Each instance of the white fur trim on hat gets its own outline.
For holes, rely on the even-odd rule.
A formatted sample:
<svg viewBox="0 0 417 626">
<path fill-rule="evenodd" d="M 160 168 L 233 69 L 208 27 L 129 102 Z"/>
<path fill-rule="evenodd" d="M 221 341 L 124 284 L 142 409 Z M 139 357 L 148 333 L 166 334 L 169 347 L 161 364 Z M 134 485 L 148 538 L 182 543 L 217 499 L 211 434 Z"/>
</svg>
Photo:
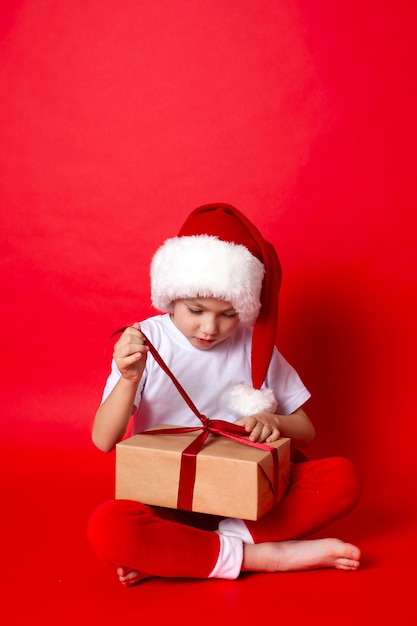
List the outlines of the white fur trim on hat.
<svg viewBox="0 0 417 626">
<path fill-rule="evenodd" d="M 175 300 L 200 297 L 214 297 L 231 303 L 239 315 L 241 323 L 249 325 L 255 322 L 261 306 L 260 297 L 264 272 L 264 266 L 245 246 L 221 240 L 214 236 L 201 235 L 170 238 L 156 251 L 151 264 L 151 294 L 153 305 L 160 311 L 171 312 Z"/>
<path fill-rule="evenodd" d="M 244 384 L 238 384 L 231 391 L 228 400 L 228 408 L 237 417 L 241 418 L 263 412 L 275 412 L 277 407 L 277 403 L 272 390 L 268 388 L 256 389 Z"/>
</svg>

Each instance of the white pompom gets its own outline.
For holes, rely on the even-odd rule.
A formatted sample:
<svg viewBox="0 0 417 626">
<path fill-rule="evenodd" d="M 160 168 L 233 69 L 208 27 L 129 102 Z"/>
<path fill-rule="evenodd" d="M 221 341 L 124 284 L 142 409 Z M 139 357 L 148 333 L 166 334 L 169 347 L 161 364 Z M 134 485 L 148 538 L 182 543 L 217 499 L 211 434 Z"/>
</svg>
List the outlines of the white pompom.
<svg viewBox="0 0 417 626">
<path fill-rule="evenodd" d="M 240 418 L 262 412 L 275 412 L 277 406 L 277 402 L 271 389 L 266 388 L 260 389 L 256 389 L 248 385 L 240 384 L 233 388 L 229 396 L 228 405 L 229 410 L 235 415 Z"/>
</svg>

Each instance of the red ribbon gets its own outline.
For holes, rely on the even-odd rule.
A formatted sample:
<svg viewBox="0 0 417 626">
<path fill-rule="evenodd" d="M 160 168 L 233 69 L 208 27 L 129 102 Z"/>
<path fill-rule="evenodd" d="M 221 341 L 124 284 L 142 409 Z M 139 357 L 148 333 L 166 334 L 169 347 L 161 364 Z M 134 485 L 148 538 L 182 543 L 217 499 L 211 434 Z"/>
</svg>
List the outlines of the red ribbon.
<svg viewBox="0 0 417 626">
<path fill-rule="evenodd" d="M 202 432 L 182 451 L 177 502 L 177 509 L 192 510 L 192 503 L 196 472 L 197 455 L 201 450 L 210 433 L 226 437 L 238 442 L 266 451 L 271 452 L 274 466 L 274 502 L 278 501 L 279 467 L 278 452 L 276 448 L 259 442 L 254 442 L 248 439 L 245 427 L 222 420 L 213 420 L 200 413 L 179 382 L 160 356 L 156 349 L 141 330 L 144 340 L 154 358 L 163 370 L 169 377 L 189 407 L 202 423 L 202 427 L 178 427 L 146 430 L 140 433 L 150 435 L 186 433 L 201 430 Z M 112 335 L 124 330 L 123 328 Z"/>
</svg>

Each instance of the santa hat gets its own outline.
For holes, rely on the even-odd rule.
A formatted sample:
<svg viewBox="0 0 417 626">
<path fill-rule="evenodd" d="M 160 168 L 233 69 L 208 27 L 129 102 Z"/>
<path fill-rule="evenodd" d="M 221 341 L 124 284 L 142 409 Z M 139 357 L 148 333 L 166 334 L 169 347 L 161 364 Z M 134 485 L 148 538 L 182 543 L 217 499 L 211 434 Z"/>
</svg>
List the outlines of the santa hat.
<svg viewBox="0 0 417 626">
<path fill-rule="evenodd" d="M 281 267 L 274 247 L 264 239 L 261 233 L 240 211 L 228 204 L 210 204 L 198 208 L 189 215 L 176 237 L 167 240 L 156 252 L 151 262 L 151 296 L 154 307 L 165 312 L 172 311 L 174 301 L 178 299 L 200 297 L 214 297 L 230 302 L 239 315 L 240 323 L 253 326 L 251 359 L 252 387 L 240 385 L 231 392 L 230 408 L 237 416 L 244 416 L 263 411 L 275 411 L 276 403 L 271 390 L 261 389 L 266 377 L 275 342 L 278 312 L 278 296 L 281 280 Z"/>
</svg>

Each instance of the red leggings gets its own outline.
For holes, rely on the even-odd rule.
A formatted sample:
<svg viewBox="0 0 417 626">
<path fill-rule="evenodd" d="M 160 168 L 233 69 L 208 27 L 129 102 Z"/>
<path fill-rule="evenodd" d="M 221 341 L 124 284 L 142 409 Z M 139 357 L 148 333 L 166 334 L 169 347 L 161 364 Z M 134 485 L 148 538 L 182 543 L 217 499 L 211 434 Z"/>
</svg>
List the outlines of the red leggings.
<svg viewBox="0 0 417 626">
<path fill-rule="evenodd" d="M 220 550 L 220 538 L 217 532 L 219 517 L 158 508 L 127 500 L 112 500 L 101 505 L 93 513 L 89 521 L 87 532 L 90 541 L 99 559 L 110 564 L 128 567 L 150 576 L 207 578 L 217 563 Z M 361 490 L 360 480 L 353 464 L 345 458 L 336 457 L 296 464 L 292 464 L 290 488 L 285 498 L 259 520 L 244 522 L 255 544 L 268 541 L 281 541 L 308 536 L 350 512 L 359 499 Z"/>
</svg>

